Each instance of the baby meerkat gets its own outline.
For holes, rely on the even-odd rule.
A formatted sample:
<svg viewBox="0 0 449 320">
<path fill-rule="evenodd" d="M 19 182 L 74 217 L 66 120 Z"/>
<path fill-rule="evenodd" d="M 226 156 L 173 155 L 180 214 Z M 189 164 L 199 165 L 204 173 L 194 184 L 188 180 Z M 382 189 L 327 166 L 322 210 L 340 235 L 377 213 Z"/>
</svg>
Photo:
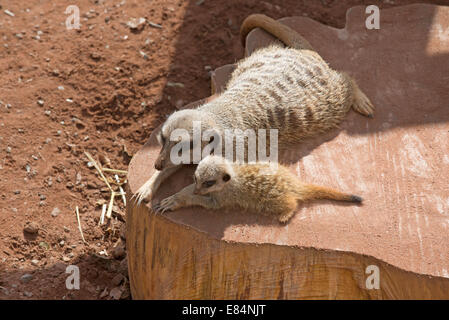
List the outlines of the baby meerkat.
<svg viewBox="0 0 449 320">
<path fill-rule="evenodd" d="M 365 116 L 372 117 L 374 108 L 370 101 L 358 87 L 354 80 L 347 74 L 333 70 L 328 65 L 304 38 L 287 26 L 264 15 L 256 14 L 248 17 L 242 24 L 241 33 L 243 40 L 251 29 L 259 27 L 272 34 L 288 46 L 274 45 L 257 50 L 248 57 L 240 61 L 233 72 L 224 92 L 218 95 L 215 99 L 196 108 L 174 112 L 164 123 L 158 137 L 162 149 L 155 163 L 156 172 L 137 192 L 138 203 L 145 198 L 150 199 L 162 181 L 178 169 L 180 165 L 173 164 L 170 158 L 171 149 L 178 141 L 171 141 L 171 134 L 177 129 L 183 129 L 188 132 L 192 140 L 195 120 L 201 122 L 201 132 L 208 130 L 215 132 L 223 140 L 225 130 L 241 130 L 278 129 L 278 147 L 282 148 L 337 127 L 351 108 Z M 201 142 L 203 148 L 209 143 Z"/>
<path fill-rule="evenodd" d="M 287 168 L 280 165 L 275 165 L 268 163 L 243 164 L 229 161 L 224 158 L 216 156 L 206 156 L 198 165 L 194 175 L 195 183 L 186 187 L 179 192 L 162 200 L 159 204 L 154 206 L 155 211 L 161 213 L 170 210 L 175 210 L 183 207 L 200 206 L 209 209 L 219 209 L 223 208 L 238 209 L 254 212 L 276 217 L 279 221 L 285 223 L 293 216 L 298 203 L 318 199 L 328 199 L 358 203 L 362 203 L 362 198 L 358 196 L 344 193 L 324 187 L 303 183 Z"/>
</svg>

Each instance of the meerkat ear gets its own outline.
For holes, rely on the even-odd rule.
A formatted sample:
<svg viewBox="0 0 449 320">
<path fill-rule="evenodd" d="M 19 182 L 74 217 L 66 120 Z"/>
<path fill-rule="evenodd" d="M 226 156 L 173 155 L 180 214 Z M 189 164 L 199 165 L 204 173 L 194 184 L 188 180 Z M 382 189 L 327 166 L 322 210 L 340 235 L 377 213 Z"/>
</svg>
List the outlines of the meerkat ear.
<svg viewBox="0 0 449 320">
<path fill-rule="evenodd" d="M 225 173 L 222 178 L 224 182 L 226 182 L 230 180 L 231 178 L 229 174 Z"/>
</svg>

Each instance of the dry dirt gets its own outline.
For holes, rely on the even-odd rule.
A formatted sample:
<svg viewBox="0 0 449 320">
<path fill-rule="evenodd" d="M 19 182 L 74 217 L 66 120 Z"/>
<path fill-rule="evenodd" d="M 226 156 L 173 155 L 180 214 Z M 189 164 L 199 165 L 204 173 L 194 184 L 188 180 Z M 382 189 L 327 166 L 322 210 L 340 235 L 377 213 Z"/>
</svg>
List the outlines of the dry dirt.
<svg viewBox="0 0 449 320">
<path fill-rule="evenodd" d="M 229 1 L 191 0 L 146 1 L 130 0 L 25 1 L 1 0 L 0 5 L 0 293 L 0 299 L 126 299 L 130 297 L 125 252 L 124 218 L 125 208 L 120 196 L 116 198 L 113 218 L 106 225 L 98 226 L 102 202 L 109 202 L 110 192 L 93 167 L 89 167 L 84 151 L 90 152 L 97 161 L 107 167 L 126 170 L 131 156 L 146 140 L 154 128 L 179 106 L 208 96 L 210 92 L 209 71 L 222 65 L 234 62 L 243 56 L 238 30 L 243 18 L 252 13 L 264 13 L 275 18 L 304 15 L 334 27 L 344 27 L 346 9 L 356 5 L 370 5 L 373 1 L 328 0 L 314 1 Z M 80 8 L 80 30 L 66 30 L 66 6 L 75 4 Z M 80 290 L 66 290 L 67 265 L 77 265 L 80 271 Z M 413 3 L 418 1 L 391 0 L 376 2 L 382 8 Z M 125 24 L 132 19 L 142 17 L 148 20 L 135 31 Z M 82 241 L 75 214 L 75 206 L 80 207 L 80 220 L 86 243 Z M 427 1 L 436 4 L 448 4 L 448 1 Z"/>
</svg>

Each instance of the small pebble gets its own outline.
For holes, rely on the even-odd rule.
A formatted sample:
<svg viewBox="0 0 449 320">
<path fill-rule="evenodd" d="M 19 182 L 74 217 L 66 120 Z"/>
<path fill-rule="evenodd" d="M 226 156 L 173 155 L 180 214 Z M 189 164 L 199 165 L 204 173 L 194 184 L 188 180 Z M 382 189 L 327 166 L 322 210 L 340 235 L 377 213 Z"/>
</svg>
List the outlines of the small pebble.
<svg viewBox="0 0 449 320">
<path fill-rule="evenodd" d="M 33 275 L 27 273 L 27 274 L 22 275 L 20 279 L 22 282 L 26 283 L 32 280 L 33 279 Z"/>
<path fill-rule="evenodd" d="M 109 294 L 109 296 L 113 298 L 115 300 L 119 300 L 122 294 L 122 289 L 121 291 L 120 287 L 116 287 L 112 289 L 111 290 Z"/>
<path fill-rule="evenodd" d="M 111 281 L 112 285 L 117 286 L 119 286 L 123 280 L 123 275 L 119 274 L 117 274 Z"/>
<path fill-rule="evenodd" d="M 53 217 L 57 217 L 61 212 L 59 208 L 57 207 L 53 208 L 53 209 L 51 213 L 52 218 Z"/>
<path fill-rule="evenodd" d="M 44 100 L 40 99 L 37 101 L 37 103 L 39 106 L 43 106 L 44 104 Z"/>
<path fill-rule="evenodd" d="M 138 18 L 140 19 L 133 18 L 126 23 L 126 24 L 130 29 L 134 30 L 138 30 L 143 28 L 146 21 L 146 19 L 141 17 L 142 18 Z"/>
<path fill-rule="evenodd" d="M 79 172 L 77 172 L 76 177 L 76 179 L 75 184 L 77 185 L 81 183 L 82 179 L 81 173 Z"/>
<path fill-rule="evenodd" d="M 115 259 L 123 259 L 125 257 L 126 253 L 125 249 L 124 247 L 119 245 L 120 246 L 115 247 L 113 250 L 112 254 Z"/>
<path fill-rule="evenodd" d="M 90 54 L 90 56 L 93 60 L 97 60 L 101 59 L 101 55 L 98 53 L 94 52 Z"/>
<path fill-rule="evenodd" d="M 37 266 L 39 264 L 39 260 L 35 259 L 33 259 L 32 261 L 31 259 L 31 263 L 33 266 Z"/>
<path fill-rule="evenodd" d="M 184 101 L 181 99 L 179 99 L 176 103 L 176 108 L 179 109 L 184 105 Z"/>
<path fill-rule="evenodd" d="M 39 230 L 39 228 L 38 224 L 34 222 L 29 222 L 31 223 L 27 223 L 23 230 L 24 230 L 24 232 L 31 234 L 37 234 Z"/>
</svg>

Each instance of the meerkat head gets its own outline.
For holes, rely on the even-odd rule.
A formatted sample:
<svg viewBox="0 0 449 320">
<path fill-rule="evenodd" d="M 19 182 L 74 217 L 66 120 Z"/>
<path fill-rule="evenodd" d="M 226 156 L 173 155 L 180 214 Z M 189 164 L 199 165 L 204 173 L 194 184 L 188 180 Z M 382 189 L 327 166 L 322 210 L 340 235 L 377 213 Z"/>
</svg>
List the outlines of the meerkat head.
<svg viewBox="0 0 449 320">
<path fill-rule="evenodd" d="M 203 111 L 195 109 L 188 109 L 175 112 L 166 120 L 157 136 L 158 141 L 162 147 L 162 149 L 155 163 L 155 169 L 160 170 L 175 166 L 172 161 L 170 156 L 171 150 L 175 145 L 181 142 L 190 144 L 188 150 L 192 151 L 194 147 L 199 147 L 193 143 L 200 143 L 201 151 L 204 146 L 213 141 L 212 137 L 210 141 L 202 141 L 201 136 L 197 140 L 193 139 L 194 135 L 194 129 L 200 129 L 201 134 L 210 130 L 215 131 L 219 136 L 221 131 L 218 127 L 212 115 Z"/>
<path fill-rule="evenodd" d="M 234 177 L 234 172 L 231 163 L 225 159 L 221 157 L 217 156 L 207 156 L 199 163 L 197 168 L 194 174 L 195 188 L 195 194 L 205 195 L 213 192 L 217 192 L 222 190 Z"/>
</svg>

